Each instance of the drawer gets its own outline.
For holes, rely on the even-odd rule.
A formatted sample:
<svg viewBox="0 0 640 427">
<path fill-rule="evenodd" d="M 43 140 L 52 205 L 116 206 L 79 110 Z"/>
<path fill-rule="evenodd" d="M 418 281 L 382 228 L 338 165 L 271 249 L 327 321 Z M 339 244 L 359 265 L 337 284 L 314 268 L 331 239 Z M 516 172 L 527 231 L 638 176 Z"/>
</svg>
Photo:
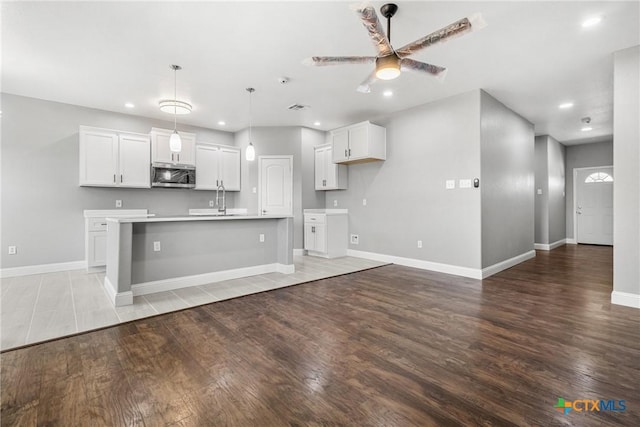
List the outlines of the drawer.
<svg viewBox="0 0 640 427">
<path fill-rule="evenodd" d="M 305 213 L 304 216 L 304 222 L 307 223 L 315 223 L 324 224 L 326 220 L 326 214 L 317 214 Z"/>
<path fill-rule="evenodd" d="M 93 217 L 87 219 L 88 223 L 88 231 L 106 231 L 107 227 L 106 218 L 102 217 Z"/>
</svg>

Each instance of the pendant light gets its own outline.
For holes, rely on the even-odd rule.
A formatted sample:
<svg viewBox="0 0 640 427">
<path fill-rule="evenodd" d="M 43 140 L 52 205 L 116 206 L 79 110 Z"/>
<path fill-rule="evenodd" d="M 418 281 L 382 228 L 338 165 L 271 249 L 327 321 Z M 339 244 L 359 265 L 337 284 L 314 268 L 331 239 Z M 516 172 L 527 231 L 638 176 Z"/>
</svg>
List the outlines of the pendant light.
<svg viewBox="0 0 640 427">
<path fill-rule="evenodd" d="M 249 144 L 247 147 L 245 156 L 247 161 L 255 161 L 255 149 L 252 143 L 252 102 L 251 104 L 252 93 L 255 92 L 255 89 L 250 87 L 251 88 L 246 88 L 246 91 L 249 92 Z"/>
<path fill-rule="evenodd" d="M 180 152 L 182 149 L 182 145 L 181 138 L 177 131 L 177 71 L 182 69 L 182 67 L 178 65 L 171 65 L 171 67 L 174 71 L 174 132 L 171 134 L 169 142 L 170 150 L 172 152 Z"/>
</svg>

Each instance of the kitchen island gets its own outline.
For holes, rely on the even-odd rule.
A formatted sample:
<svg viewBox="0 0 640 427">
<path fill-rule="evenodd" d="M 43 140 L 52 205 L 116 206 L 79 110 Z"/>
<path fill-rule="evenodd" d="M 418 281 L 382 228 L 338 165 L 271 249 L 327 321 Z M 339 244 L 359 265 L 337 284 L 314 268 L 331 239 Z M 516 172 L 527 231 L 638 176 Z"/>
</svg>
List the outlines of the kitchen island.
<svg viewBox="0 0 640 427">
<path fill-rule="evenodd" d="M 254 216 L 246 215 L 206 216 L 192 216 L 115 218 L 107 218 L 107 265 L 104 286 L 115 306 L 132 305 L 134 296 L 147 294 L 242 277 L 274 272 L 289 274 L 295 271 L 293 260 L 293 216 Z"/>
</svg>

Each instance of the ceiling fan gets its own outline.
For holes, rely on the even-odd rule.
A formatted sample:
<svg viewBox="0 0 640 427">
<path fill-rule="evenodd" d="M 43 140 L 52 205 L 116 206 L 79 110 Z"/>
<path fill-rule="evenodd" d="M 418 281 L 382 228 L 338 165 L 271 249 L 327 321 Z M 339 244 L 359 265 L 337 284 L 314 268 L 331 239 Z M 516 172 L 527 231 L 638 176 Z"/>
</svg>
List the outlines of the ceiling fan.
<svg viewBox="0 0 640 427">
<path fill-rule="evenodd" d="M 390 80 L 399 76 L 401 72 L 406 70 L 426 73 L 438 77 L 444 77 L 446 68 L 414 60 L 407 57 L 422 49 L 448 40 L 453 37 L 483 28 L 486 24 L 479 13 L 459 20 L 447 26 L 398 49 L 394 49 L 391 44 L 391 19 L 398 10 L 398 5 L 389 2 L 380 8 L 380 12 L 387 20 L 387 31 L 385 35 L 374 8 L 370 6 L 357 5 L 353 8 L 360 17 L 377 51 L 378 56 L 314 56 L 305 60 L 304 64 L 319 66 L 350 64 L 375 64 L 375 70 L 358 86 L 357 91 L 365 93 L 370 92 L 370 85 L 379 79 Z"/>
</svg>

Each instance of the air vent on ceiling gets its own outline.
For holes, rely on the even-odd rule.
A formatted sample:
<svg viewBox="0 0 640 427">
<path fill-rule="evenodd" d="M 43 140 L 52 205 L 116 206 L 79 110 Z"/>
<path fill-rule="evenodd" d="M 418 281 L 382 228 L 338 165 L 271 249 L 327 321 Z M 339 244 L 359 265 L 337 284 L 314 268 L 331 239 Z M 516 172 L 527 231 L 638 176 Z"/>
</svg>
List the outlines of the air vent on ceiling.
<svg viewBox="0 0 640 427">
<path fill-rule="evenodd" d="M 289 106 L 288 109 L 294 111 L 298 111 L 310 108 L 311 107 L 307 105 L 297 104 L 293 104 Z"/>
</svg>

